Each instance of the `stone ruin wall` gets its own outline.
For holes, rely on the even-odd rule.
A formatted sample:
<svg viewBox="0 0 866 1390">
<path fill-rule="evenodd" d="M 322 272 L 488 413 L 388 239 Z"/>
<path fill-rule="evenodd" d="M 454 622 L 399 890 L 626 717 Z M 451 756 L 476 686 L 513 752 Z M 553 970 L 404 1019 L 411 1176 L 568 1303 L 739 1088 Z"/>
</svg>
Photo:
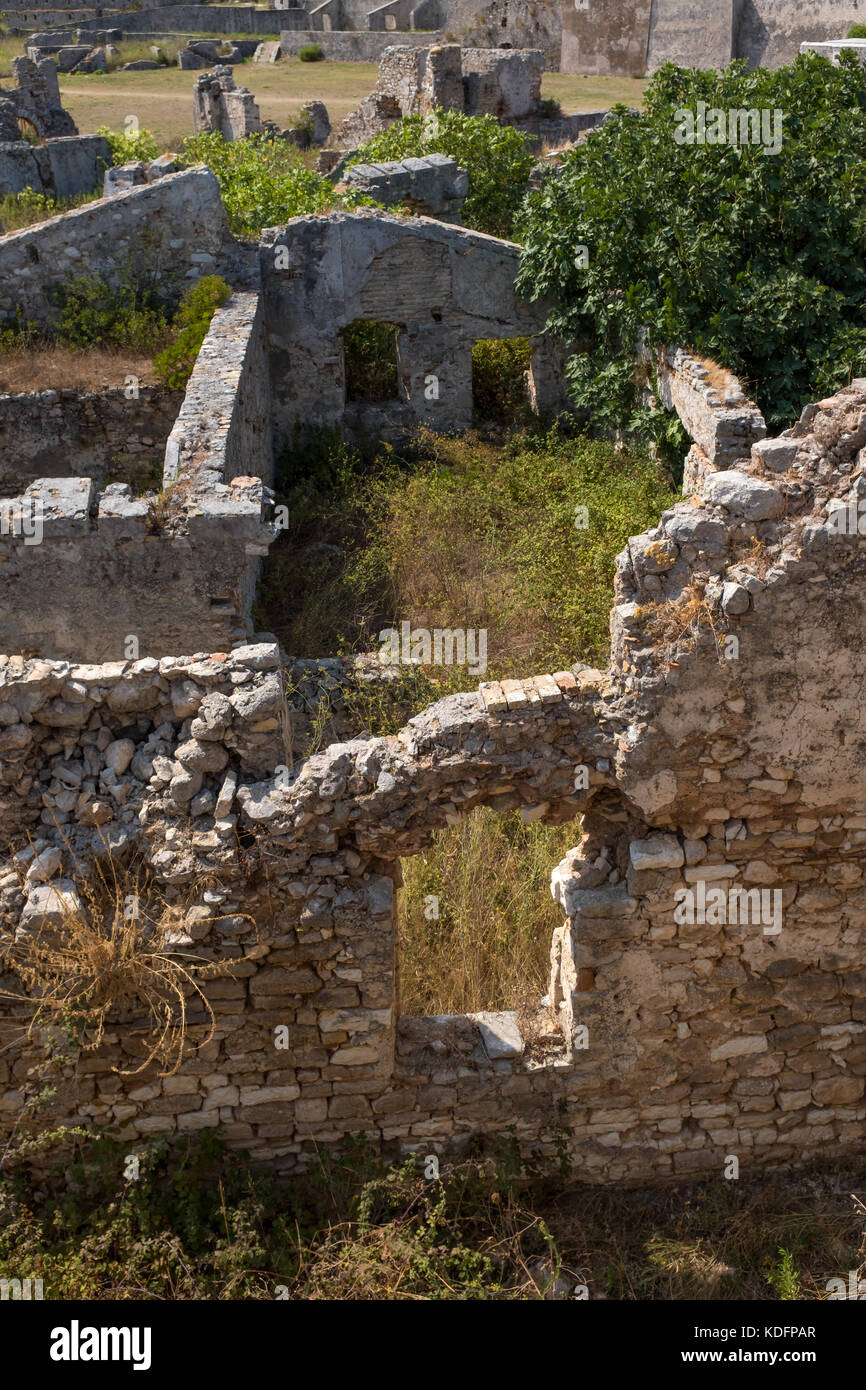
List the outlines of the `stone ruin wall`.
<svg viewBox="0 0 866 1390">
<path fill-rule="evenodd" d="M 605 112 L 583 112 L 577 115 L 548 117 L 543 114 L 541 83 L 546 64 L 542 49 L 469 48 L 453 42 L 414 47 L 403 43 L 387 47 L 381 55 L 375 89 L 341 124 L 333 139 L 333 149 L 350 152 L 369 142 L 402 117 L 430 113 L 437 109 L 455 110 L 470 116 L 492 115 L 501 123 L 513 126 L 536 142 L 575 141 L 581 132 L 599 123 Z"/>
<path fill-rule="evenodd" d="M 59 310 L 50 300 L 50 290 L 87 266 L 88 272 L 117 285 L 131 262 L 157 273 L 166 294 L 179 297 L 201 273 L 241 274 L 243 264 L 239 249 L 230 234 L 215 176 L 203 167 L 160 178 L 158 182 L 85 205 L 20 231 L 0 236 L 0 318 L 13 318 L 19 310 L 23 319 L 43 328 L 55 323 Z"/>
<path fill-rule="evenodd" d="M 163 650 L 225 649 L 250 634 L 249 616 L 261 562 L 275 533 L 265 518 L 271 472 L 259 295 L 238 293 L 214 317 L 178 415 L 165 446 L 163 502 L 152 493 L 136 496 L 128 483 L 113 482 L 98 493 L 93 477 L 38 478 L 17 498 L 3 502 L 8 527 L 0 539 L 5 603 L 0 618 L 0 647 L 98 661 L 122 659 L 132 638 L 141 657 Z M 42 539 L 34 544 L 32 519 L 41 521 Z M 253 457 L 261 473 L 253 477 L 243 472 Z M 18 514 L 25 519 L 17 528 L 11 520 Z"/>
<path fill-rule="evenodd" d="M 73 389 L 35 391 L 0 396 L 0 497 L 9 498 L 40 477 L 61 476 L 92 477 L 99 491 L 110 481 L 136 485 L 158 460 L 161 469 L 166 444 L 183 399 L 183 392 L 160 385 L 149 386 L 131 382 L 81 394 Z"/>
<path fill-rule="evenodd" d="M 0 399 L 0 432 L 12 448 L 0 497 L 0 556 L 6 600 L 0 613 L 0 650 L 92 662 L 194 650 L 225 650 L 251 636 L 253 601 L 263 559 L 277 532 L 270 513 L 273 458 L 291 443 L 296 425 L 311 423 L 396 439 L 423 422 L 440 429 L 465 428 L 471 421 L 471 346 L 475 338 L 531 335 L 534 346 L 531 386 L 536 409 L 553 412 L 565 403 L 561 349 L 541 336 L 546 310 L 517 300 L 512 287 L 520 249 L 509 243 L 423 218 L 407 219 L 372 210 L 292 220 L 284 231 L 265 234 L 259 248 L 241 246 L 230 236 L 214 177 L 198 168 L 165 177 L 0 239 L 0 277 L 17 275 L 16 296 L 27 319 L 43 325 L 53 321 L 52 290 L 86 255 L 90 271 L 113 282 L 133 260 L 153 269 L 177 295 L 202 273 L 221 272 L 236 287 L 229 303 L 215 314 L 178 410 L 176 392 L 164 399 L 156 422 L 150 396 L 127 401 L 122 390 L 61 403 L 44 395 Z M 399 322 L 400 398 L 371 406 L 347 401 L 341 327 L 360 318 Z M 152 470 L 163 446 L 163 493 L 141 470 L 143 449 Z M 119 456 L 112 452 L 126 407 L 128 439 Z M 428 392 L 431 372 L 441 384 L 437 395 Z M 92 430 L 94 415 L 107 423 Z"/>
<path fill-rule="evenodd" d="M 632 0 L 594 0 L 581 8 L 567 4 L 562 9 L 561 71 L 565 72 L 636 77 L 654 72 L 667 61 L 694 68 L 724 68 L 734 59 L 744 59 L 752 69 L 758 66 L 774 68 L 793 63 L 803 42 L 844 37 L 850 26 L 864 18 L 856 0 L 740 0 Z"/>
<path fill-rule="evenodd" d="M 13 33 L 59 25 L 84 35 L 113 23 L 129 34 L 271 32 L 279 29 L 282 49 L 288 57 L 310 42 L 318 42 L 331 61 L 377 61 L 392 35 L 391 18 L 404 44 L 459 41 L 469 47 L 542 48 L 549 69 L 588 74 L 640 76 L 670 60 L 692 67 L 725 66 L 734 58 L 773 68 L 792 62 L 802 42 L 842 38 L 863 13 L 856 0 L 732 0 L 610 0 L 593 0 L 583 8 L 556 0 L 398 0 L 379 6 L 368 0 L 332 0 L 284 10 L 262 10 L 252 6 L 178 5 L 134 11 L 122 7 L 88 8 L 73 0 L 59 0 L 46 6 L 16 2 L 5 10 Z"/>
<path fill-rule="evenodd" d="M 283 229 L 270 229 L 261 236 L 260 262 L 270 364 L 274 446 L 279 450 L 291 441 L 297 426 L 342 427 L 347 433 L 389 439 L 425 424 L 439 430 L 467 429 L 472 419 L 471 349 L 474 339 L 530 337 L 533 347 L 531 392 L 535 410 L 553 414 L 567 406 L 561 346 L 542 336 L 547 306 L 520 300 L 513 288 L 521 249 L 515 244 L 423 217 L 407 219 L 369 209 L 292 219 Z M 360 318 L 397 324 L 398 400 L 381 404 L 348 402 L 341 329 Z M 435 377 L 436 392 L 427 388 Z"/>
<path fill-rule="evenodd" d="M 121 486 L 104 490 L 96 511 L 92 479 L 53 479 L 42 547 L 3 537 L 4 611 L 19 617 L 0 641 L 0 671 L 0 924 L 20 945 L 80 906 L 83 877 L 94 860 L 134 875 L 137 864 L 176 917 L 170 949 L 214 962 L 215 977 L 203 984 L 218 1019 L 215 1037 L 168 1076 L 154 1066 L 129 1077 L 147 1047 L 143 1018 L 119 1014 L 99 1052 L 83 1054 L 64 1074 L 51 1119 L 116 1124 L 126 1138 L 217 1126 L 230 1144 L 289 1169 L 319 1145 L 364 1131 L 389 1155 L 410 1149 L 458 1152 L 470 1141 L 515 1135 L 524 1148 L 554 1154 L 565 1140 L 580 1173 L 609 1182 L 719 1170 L 732 1152 L 747 1164 L 775 1164 L 857 1146 L 863 1135 L 866 1054 L 864 718 L 855 691 L 864 674 L 859 533 L 838 534 L 828 504 L 866 499 L 866 381 L 806 409 L 799 425 L 775 441 L 731 374 L 672 348 L 647 365 L 693 435 L 685 499 L 618 557 L 609 671 L 575 668 L 449 697 L 414 718 L 396 738 L 351 738 L 308 757 L 309 706 L 346 674 L 336 663 L 293 663 L 242 623 L 272 529 L 265 521 L 271 445 L 316 401 L 339 423 L 347 418 L 338 329 L 360 315 L 401 321 L 419 373 L 439 354 L 447 412 L 461 401 L 457 371 L 473 336 L 539 335 L 545 306 L 518 305 L 512 289 L 518 247 L 457 228 L 369 211 L 297 220 L 243 257 L 213 215 L 211 177 L 191 170 L 72 214 L 93 239 L 115 211 L 128 249 L 153 207 L 171 244 L 173 210 L 192 198 L 200 220 L 171 263 L 181 284 L 205 235 L 217 267 L 234 267 L 236 291 L 214 320 L 166 444 L 165 473 L 179 504 L 149 530 L 148 505 Z M 582 838 L 552 875 L 564 922 L 552 936 L 549 1002 L 525 1013 L 411 1019 L 401 1014 L 393 911 L 402 861 L 479 804 L 560 823 L 582 813 Z M 40 1052 L 22 1037 L 24 1012 L 5 1004 L 0 1029 L 0 1128 L 15 1125 Z M 44 266 L 20 290 L 46 313 L 41 274 L 55 275 L 56 248 L 73 243 L 61 220 L 0 240 L 0 265 Z M 679 921 L 676 894 L 722 887 L 779 896 L 779 915 Z M 154 646 L 129 659 L 120 639 L 150 626 Z M 541 358 L 540 385 L 556 382 L 552 360 Z M 207 1031 L 202 1014 L 191 1017 L 191 1043 Z M 230 567 L 231 594 L 210 564 Z"/>
<path fill-rule="evenodd" d="M 61 105 L 56 65 L 49 57 L 34 62 L 27 56 L 12 59 L 13 88 L 0 88 L 0 197 L 29 187 L 58 199 L 67 199 L 91 192 L 101 184 L 104 168 L 111 163 L 108 141 L 100 135 L 80 136 L 70 114 Z M 18 119 L 25 120 L 42 143 L 33 145 L 22 136 Z"/>
<path fill-rule="evenodd" d="M 101 842 L 142 855 L 180 916 L 174 947 L 220 963 L 206 990 L 218 1017 L 217 1036 L 173 1076 L 118 1074 L 142 1056 L 142 1020 L 124 1020 L 98 1055 L 85 1054 L 59 1094 L 58 1113 L 118 1126 L 127 1138 L 217 1126 L 228 1142 L 289 1169 L 316 1146 L 364 1131 L 385 1150 L 458 1151 L 474 1137 L 516 1134 L 523 1146 L 552 1154 L 565 1135 L 579 1173 L 608 1182 L 721 1170 L 729 1153 L 747 1164 L 775 1164 L 857 1149 L 862 1141 L 866 1058 L 864 714 L 854 692 L 866 673 L 859 592 L 865 563 L 858 534 L 840 534 L 827 515 L 833 498 L 855 506 L 866 494 L 866 380 L 806 410 L 798 427 L 705 477 L 701 491 L 665 513 L 656 529 L 631 540 L 618 561 L 610 670 L 561 672 L 449 697 L 418 716 L 395 738 L 350 740 L 291 766 L 279 650 L 267 642 L 216 655 L 89 667 L 8 657 L 0 661 L 2 817 L 8 857 L 0 888 L 5 921 L 27 933 L 74 890 L 74 870 Z M 557 822 L 583 811 L 583 838 L 553 874 L 565 920 L 552 939 L 550 1003 L 533 1017 L 401 1018 L 395 972 L 393 901 L 401 858 L 424 850 L 433 831 L 483 804 Z M 690 924 L 675 917 L 677 891 L 721 886 L 780 893 L 780 916 Z M 13 1123 L 35 1051 L 0 1052 L 3 1120 Z"/>
</svg>

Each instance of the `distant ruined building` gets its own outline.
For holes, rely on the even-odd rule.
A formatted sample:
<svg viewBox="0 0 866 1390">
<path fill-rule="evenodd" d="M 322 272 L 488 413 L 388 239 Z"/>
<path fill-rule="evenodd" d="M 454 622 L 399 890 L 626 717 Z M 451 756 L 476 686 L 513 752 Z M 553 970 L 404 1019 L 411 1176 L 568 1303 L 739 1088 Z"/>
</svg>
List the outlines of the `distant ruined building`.
<svg viewBox="0 0 866 1390">
<path fill-rule="evenodd" d="M 548 68 L 573 73 L 641 77 L 668 61 L 699 68 L 725 67 L 733 58 L 774 68 L 793 61 L 802 42 L 842 38 L 865 15 L 858 0 L 627 0 L 385 0 L 307 0 L 286 5 L 270 0 L 269 11 L 250 5 L 143 5 L 138 10 L 119 2 L 94 8 L 75 0 L 14 0 L 3 9 L 10 28 L 19 32 L 65 30 L 67 44 L 77 30 L 81 42 L 107 24 L 121 27 L 126 35 L 189 31 L 270 35 L 280 29 L 280 51 L 289 56 L 310 40 L 319 42 L 330 59 L 377 62 L 387 42 L 406 42 L 405 35 L 416 34 L 422 44 L 457 42 L 468 48 L 541 48 Z"/>
</svg>

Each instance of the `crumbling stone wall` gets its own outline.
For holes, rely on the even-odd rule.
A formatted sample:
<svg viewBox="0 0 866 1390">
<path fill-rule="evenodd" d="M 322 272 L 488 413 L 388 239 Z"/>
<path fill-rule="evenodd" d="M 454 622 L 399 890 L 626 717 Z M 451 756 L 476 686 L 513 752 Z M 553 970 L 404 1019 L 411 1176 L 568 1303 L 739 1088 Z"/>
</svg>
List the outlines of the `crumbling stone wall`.
<svg viewBox="0 0 866 1390">
<path fill-rule="evenodd" d="M 27 56 L 11 60 L 15 86 L 12 90 L 0 88 L 0 197 L 30 187 L 59 199 L 70 198 L 93 191 L 101 184 L 103 167 L 111 162 L 108 142 L 101 136 L 79 136 L 73 118 L 61 105 L 56 67 L 52 59 L 44 58 L 34 62 Z M 33 146 L 23 137 L 19 122 L 23 120 L 43 143 Z"/>
<path fill-rule="evenodd" d="M 91 477 L 100 490 L 108 480 L 131 483 L 134 487 L 152 460 L 163 457 L 168 436 L 175 421 L 184 393 L 161 386 L 130 385 L 83 393 L 71 389 L 38 391 L 0 397 L 0 497 L 13 495 L 23 487 L 41 477 Z"/>
<path fill-rule="evenodd" d="M 468 174 L 459 168 L 456 161 L 443 154 L 432 155 L 374 165 L 354 164 L 344 176 L 347 186 L 373 199 L 377 204 L 387 206 L 401 205 L 422 215 L 453 223 L 460 223 L 463 203 L 468 192 Z"/>
<path fill-rule="evenodd" d="M 111 157 L 106 137 L 96 135 L 57 137 L 35 146 L 18 138 L 17 127 L 15 140 L 0 142 L 0 196 L 17 193 L 28 187 L 45 193 L 56 199 L 68 199 L 96 191 L 101 187 L 105 170 Z"/>
<path fill-rule="evenodd" d="M 79 134 L 72 116 L 61 105 L 56 64 L 49 57 L 36 62 L 24 56 L 11 59 L 12 74 L 15 80 L 15 88 L 0 90 L 0 134 L 4 139 L 19 139 L 17 124 L 14 135 L 6 134 L 10 107 L 14 118 L 23 118 L 30 122 L 40 138 L 71 136 Z"/>
<path fill-rule="evenodd" d="M 866 379 L 807 409 L 796 427 L 705 478 L 700 492 L 665 512 L 658 526 L 630 542 L 618 561 L 610 667 L 506 681 L 439 701 L 393 738 L 355 739 L 289 765 L 277 647 L 265 642 L 227 655 L 96 667 L 0 660 L 0 821 L 9 856 L 36 837 L 0 876 L 0 903 L 8 929 L 31 931 L 60 911 L 54 893 L 75 894 L 74 861 L 98 843 L 138 848 L 185 921 L 172 946 L 223 965 L 208 988 L 218 1033 L 174 1078 L 116 1073 L 142 1052 L 135 1028 L 117 1027 L 98 1057 L 85 1054 L 59 1093 L 57 1116 L 119 1124 L 126 1137 L 217 1126 L 228 1142 L 289 1168 L 315 1147 L 363 1130 L 388 1152 L 458 1150 L 471 1139 L 514 1131 L 521 1143 L 551 1154 L 564 1138 L 580 1173 L 603 1182 L 722 1171 L 731 1154 L 747 1165 L 785 1163 L 862 1145 L 866 1064 L 866 776 L 862 757 L 866 720 L 857 692 L 866 675 L 860 594 L 866 563 L 859 529 L 841 525 L 866 499 Z M 553 939 L 550 1000 L 535 1017 L 401 1018 L 395 989 L 393 899 L 401 857 L 423 851 L 434 831 L 483 804 L 557 822 L 583 810 L 583 837 L 552 877 L 566 920 Z M 3 1125 L 13 1124 L 33 1050 L 0 1050 Z"/>
<path fill-rule="evenodd" d="M 386 48 L 381 57 L 376 87 L 355 112 L 350 113 L 338 130 L 335 141 L 336 148 L 351 149 L 367 142 L 400 117 L 430 112 L 435 108 L 461 111 L 469 115 L 491 114 L 507 124 L 538 117 L 544 56 L 540 50 L 462 49 L 459 44 L 445 44 L 422 49 L 403 45 Z"/>
<path fill-rule="evenodd" d="M 687 470 L 702 457 L 713 467 L 720 468 L 749 455 L 752 444 L 766 436 L 766 425 L 760 411 L 747 397 L 739 380 L 730 371 L 707 359 L 699 359 L 679 348 L 667 347 L 650 356 L 645 354 L 660 399 L 667 409 L 676 411 L 693 442 L 693 450 Z"/>
<path fill-rule="evenodd" d="M 425 218 L 402 219 L 390 214 L 361 209 L 354 212 L 292 219 L 283 230 L 271 229 L 262 236 L 260 260 L 270 359 L 274 441 L 278 449 L 288 442 L 296 425 L 342 426 L 347 432 L 389 437 L 424 423 L 438 429 L 466 429 L 472 418 L 471 349 L 475 339 L 523 337 L 533 338 L 533 398 L 540 413 L 567 408 L 561 368 L 564 353 L 542 333 L 546 317 L 545 305 L 520 300 L 513 291 L 520 250 L 515 244 Z M 341 329 L 360 319 L 398 323 L 399 400 L 378 405 L 347 401 Z"/>
<path fill-rule="evenodd" d="M 200 74 L 196 80 L 193 92 L 193 129 L 195 134 L 218 132 L 229 142 L 261 131 L 260 112 L 252 94 L 248 89 L 236 87 L 231 67 L 217 66 L 209 72 Z"/>
<path fill-rule="evenodd" d="M 251 632 L 250 616 L 260 564 L 275 533 L 266 518 L 271 464 L 267 388 L 258 295 L 239 293 L 213 317 L 179 414 L 166 443 L 162 498 L 154 490 L 136 497 L 128 485 L 117 481 L 98 493 L 92 477 L 37 478 L 20 497 L 3 500 L 0 534 L 4 603 L 0 616 L 0 648 L 89 661 L 117 661 L 129 654 L 131 641 L 140 657 L 173 652 L 226 649 Z"/>
<path fill-rule="evenodd" d="M 245 267 L 245 256 L 231 237 L 216 178 L 206 168 L 195 168 L 162 178 L 155 183 L 88 204 L 18 232 L 0 236 L 0 318 L 14 319 L 19 310 L 25 320 L 44 328 L 56 323 L 58 308 L 50 301 L 49 289 L 84 271 L 117 284 L 130 265 L 148 265 L 158 271 L 165 295 L 179 297 L 200 274 L 221 273 L 236 280 Z"/>
</svg>

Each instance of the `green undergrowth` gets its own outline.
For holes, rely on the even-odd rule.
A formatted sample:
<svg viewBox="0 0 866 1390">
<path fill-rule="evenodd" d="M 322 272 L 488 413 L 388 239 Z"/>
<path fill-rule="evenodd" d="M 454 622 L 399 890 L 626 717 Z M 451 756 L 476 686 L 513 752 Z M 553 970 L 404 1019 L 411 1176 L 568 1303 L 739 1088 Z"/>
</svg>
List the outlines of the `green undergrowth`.
<svg viewBox="0 0 866 1390">
<path fill-rule="evenodd" d="M 404 452 L 384 447 L 372 458 L 323 432 L 308 447 L 290 449 L 277 477 L 277 502 L 288 507 L 289 523 L 269 555 L 259 593 L 258 626 L 277 634 L 285 650 L 298 658 L 381 650 L 381 633 L 408 620 L 413 629 L 457 628 L 488 631 L 486 671 L 455 665 L 399 665 L 387 692 L 382 683 L 358 692 L 360 727 L 379 733 L 394 732 L 410 714 L 452 690 L 477 688 L 479 681 L 564 669 L 579 661 L 593 665 L 606 663 L 615 558 L 628 538 L 654 524 L 675 496 L 669 476 L 659 463 L 579 434 L 535 428 L 484 439 L 479 433 L 451 439 L 422 431 Z"/>
<path fill-rule="evenodd" d="M 186 138 L 179 154 L 182 167 L 207 164 L 217 179 L 232 233 L 240 238 L 257 238 L 264 228 L 284 225 L 292 217 L 325 212 L 335 206 L 355 206 L 370 201 L 354 195 L 337 196 L 330 182 L 310 169 L 295 148 L 286 141 L 269 139 L 265 134 L 254 134 L 242 140 L 227 142 L 218 131 Z"/>
<path fill-rule="evenodd" d="M 57 199 L 43 192 L 28 187 L 17 193 L 8 193 L 0 199 L 0 226 L 4 235 L 20 231 L 78 207 L 97 200 L 103 195 L 101 187 L 91 192 L 64 199 Z"/>
<path fill-rule="evenodd" d="M 160 1136 L 133 1145 L 109 1138 L 77 1139 L 72 1157 L 44 1158 L 39 1184 L 22 1164 L 5 1163 L 0 1173 L 0 1278 L 42 1278 L 45 1299 L 486 1300 L 536 1300 L 546 1297 L 663 1300 L 810 1300 L 827 1298 L 827 1281 L 863 1270 L 862 1214 L 851 1197 L 866 1177 L 863 1163 L 814 1164 L 804 1171 L 655 1188 L 601 1189 L 579 1183 L 567 1157 L 568 1114 L 560 1114 L 559 1158 L 542 1160 L 519 1149 L 507 1133 L 487 1155 L 440 1163 L 438 1179 L 423 1154 L 386 1167 L 361 1137 L 313 1156 L 307 1173 L 282 1179 L 252 1165 L 244 1154 L 228 1154 L 216 1131 L 185 1137 Z"/>
<path fill-rule="evenodd" d="M 0 353 L 26 352 L 56 345 L 75 352 L 104 347 L 119 352 L 154 355 L 154 370 L 174 390 L 185 386 L 216 308 L 225 303 L 231 294 L 230 286 L 218 276 L 205 276 L 185 291 L 178 304 L 167 299 L 162 289 L 159 265 L 148 265 L 146 257 L 137 264 L 130 260 L 120 267 L 117 282 L 110 283 L 95 273 L 74 276 L 52 286 L 47 293 L 55 312 L 55 323 L 49 331 L 19 318 L 0 327 Z"/>
</svg>

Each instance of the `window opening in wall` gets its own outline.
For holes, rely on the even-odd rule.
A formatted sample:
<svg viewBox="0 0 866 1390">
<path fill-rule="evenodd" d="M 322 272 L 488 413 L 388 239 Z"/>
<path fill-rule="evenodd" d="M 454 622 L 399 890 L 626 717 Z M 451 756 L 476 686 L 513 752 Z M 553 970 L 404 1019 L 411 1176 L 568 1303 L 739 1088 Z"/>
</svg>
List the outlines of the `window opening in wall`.
<svg viewBox="0 0 866 1390">
<path fill-rule="evenodd" d="M 561 907 L 553 901 L 550 890 L 551 870 L 581 838 L 580 817 L 556 827 L 537 820 L 525 823 L 517 811 L 502 813 L 480 806 L 454 826 L 437 831 L 427 851 L 401 862 L 403 885 L 397 896 L 397 972 L 399 1012 L 417 1017 L 493 1010 L 534 1014 L 549 990 L 551 935 L 564 921 Z"/>
<path fill-rule="evenodd" d="M 531 414 L 528 390 L 528 374 L 531 364 L 531 339 L 522 338 L 475 340 L 472 349 L 472 380 L 473 412 L 477 422 L 490 421 L 505 422 L 514 424 L 527 423 Z"/>
<path fill-rule="evenodd" d="M 35 125 L 29 118 L 21 116 L 17 116 L 17 122 L 21 138 L 32 145 L 39 145 L 43 143 Z"/>
<path fill-rule="evenodd" d="M 345 371 L 346 401 L 354 403 L 372 403 L 391 402 L 399 399 L 397 337 L 401 327 L 393 323 L 364 320 L 358 320 L 346 326 L 342 331 Z"/>
</svg>

